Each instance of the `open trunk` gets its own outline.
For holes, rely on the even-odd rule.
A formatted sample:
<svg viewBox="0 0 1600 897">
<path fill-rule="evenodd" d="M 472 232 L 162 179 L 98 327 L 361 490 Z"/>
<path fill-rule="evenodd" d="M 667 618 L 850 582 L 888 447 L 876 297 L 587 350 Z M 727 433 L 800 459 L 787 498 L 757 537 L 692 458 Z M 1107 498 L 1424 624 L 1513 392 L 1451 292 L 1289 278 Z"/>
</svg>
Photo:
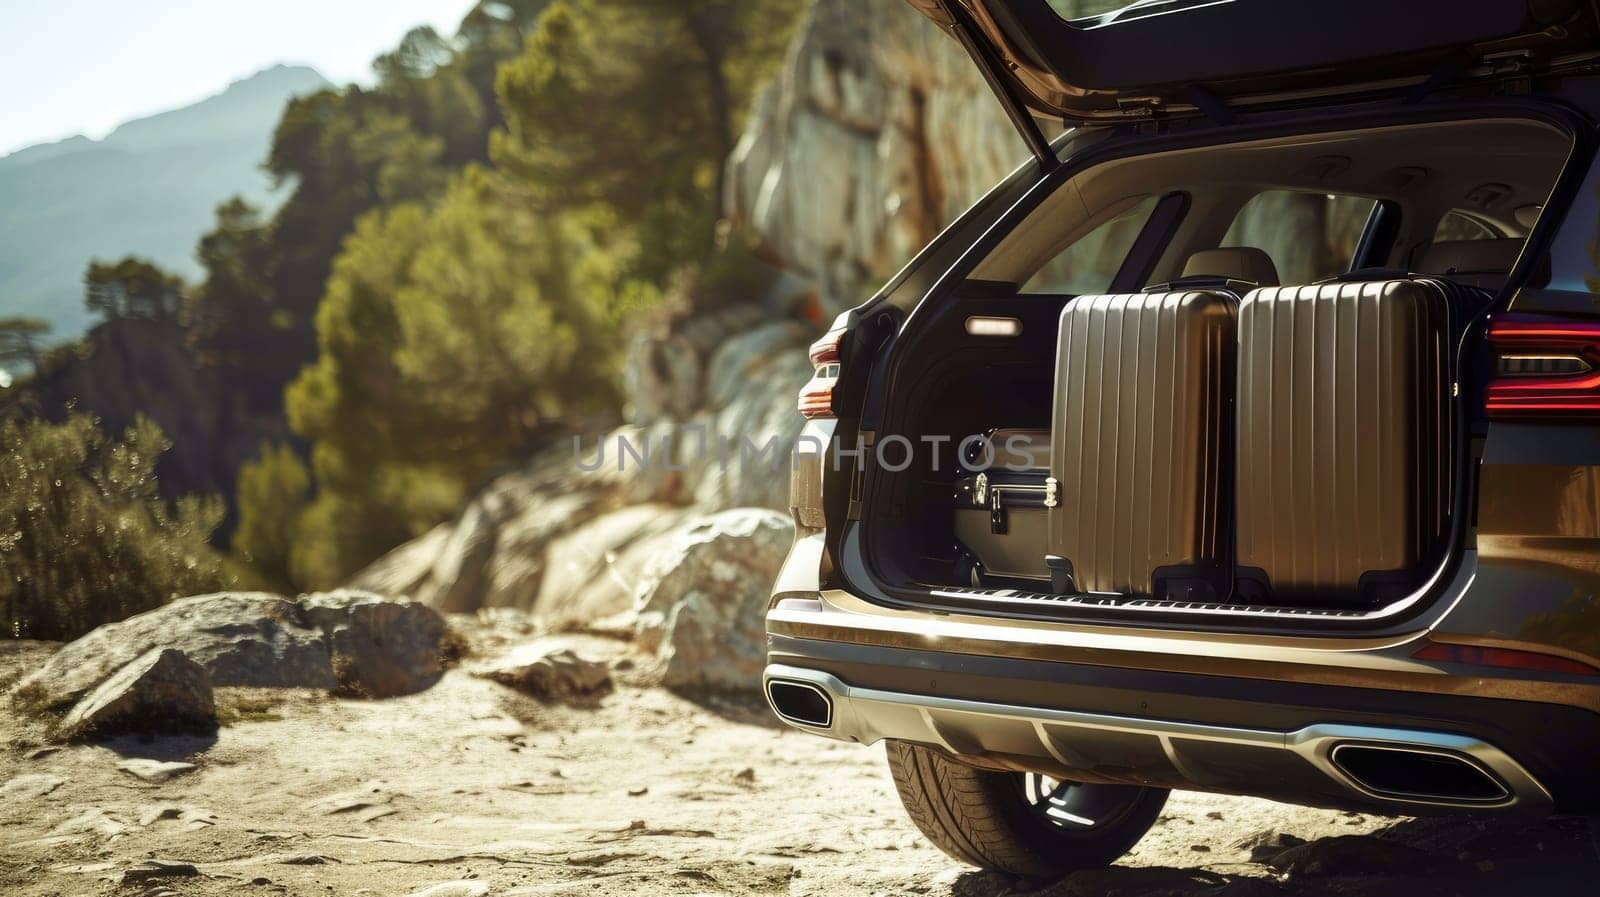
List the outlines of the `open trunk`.
<svg viewBox="0 0 1600 897">
<path fill-rule="evenodd" d="M 1211 612 L 1359 620 L 1420 599 L 1440 578 L 1468 538 L 1469 471 L 1483 405 L 1473 390 L 1483 316 L 1509 281 L 1523 240 L 1567 156 L 1569 137 L 1534 121 L 1486 120 L 1309 135 L 1113 160 L 1067 181 L 952 288 L 928 295 L 890 348 L 876 457 L 861 506 L 869 555 L 881 584 L 924 602 L 1011 613 Z M 1238 244 L 1252 205 L 1275 191 L 1311 197 L 1324 216 L 1324 231 L 1298 233 L 1267 204 L 1255 233 L 1272 235 L 1266 249 Z M 1288 260 L 1298 241 L 1332 242 L 1333 218 L 1351 221 L 1338 267 L 1312 276 L 1287 264 L 1282 286 L 1273 259 Z M 1051 266 L 1080 274 L 1097 263 L 1108 275 L 1088 289 L 1049 290 Z M 1495 208 L 1456 208 L 1462 197 L 1491 194 Z M 1462 241 L 1463 220 L 1492 234 Z M 905 445 L 886 449 L 884 433 L 902 437 Z"/>
<path fill-rule="evenodd" d="M 948 314 L 924 325 L 926 364 L 901 372 L 914 386 L 898 431 L 918 448 L 866 516 L 875 520 L 875 555 L 893 557 L 899 578 L 972 603 L 1055 603 L 1068 596 L 1110 606 L 1135 600 L 1147 607 L 1226 606 L 1367 611 L 1407 597 L 1423 586 L 1451 546 L 1461 439 L 1450 393 L 1456 379 L 1450 347 L 1491 300 L 1489 292 L 1417 276 L 1250 290 L 1240 299 L 1224 287 L 1068 298 L 1010 295 L 995 284 L 968 283 Z M 1018 341 L 972 339 L 973 318 L 1017 321 Z M 884 464 L 901 464 L 901 453 L 884 451 Z"/>
</svg>

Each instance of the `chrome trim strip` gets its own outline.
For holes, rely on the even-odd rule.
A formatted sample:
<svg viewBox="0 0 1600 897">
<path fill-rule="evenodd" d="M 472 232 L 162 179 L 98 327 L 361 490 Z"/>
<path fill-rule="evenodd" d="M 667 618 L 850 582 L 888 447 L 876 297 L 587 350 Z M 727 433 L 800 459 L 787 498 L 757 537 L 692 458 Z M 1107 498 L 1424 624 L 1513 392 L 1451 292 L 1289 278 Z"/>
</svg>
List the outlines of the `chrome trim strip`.
<svg viewBox="0 0 1600 897">
<path fill-rule="evenodd" d="M 1172 601 L 1111 593 L 1054 594 L 1013 589 L 990 589 L 963 587 L 924 587 L 931 597 L 968 603 L 970 609 L 981 612 L 981 605 L 1011 605 L 1036 608 L 1111 609 L 1141 613 L 1196 615 L 1264 619 L 1270 618 L 1321 619 L 1373 622 L 1395 617 L 1410 609 L 1438 583 L 1437 573 L 1425 587 L 1405 598 L 1376 609 L 1364 610 L 1327 608 L 1312 606 L 1270 606 Z M 1475 577 L 1475 568 L 1456 593 L 1464 593 Z"/>
<path fill-rule="evenodd" d="M 771 681 L 809 684 L 831 696 L 833 712 L 829 726 L 820 727 L 785 719 L 791 726 L 826 737 L 869 744 L 888 738 L 938 745 L 954 753 L 974 753 L 976 749 L 962 750 L 967 738 L 951 724 L 958 721 L 966 731 L 980 731 L 987 721 L 1025 723 L 1038 741 L 1038 756 L 1071 766 L 1072 751 L 1049 734 L 1047 726 L 1082 731 L 1146 735 L 1157 738 L 1168 755 L 1176 753 L 1175 740 L 1287 751 L 1296 754 L 1343 787 L 1366 798 L 1391 804 L 1469 809 L 1518 809 L 1548 811 L 1554 803 L 1548 791 L 1514 759 L 1489 743 L 1468 736 L 1418 730 L 1359 725 L 1321 724 L 1286 732 L 985 702 L 854 687 L 826 672 L 773 663 L 764 672 L 763 693 Z M 1333 753 L 1344 744 L 1410 749 L 1460 759 L 1486 771 L 1509 791 L 1501 801 L 1455 800 L 1380 793 L 1362 785 L 1333 763 Z M 1193 777 L 1181 761 L 1172 764 L 1181 775 Z"/>
</svg>

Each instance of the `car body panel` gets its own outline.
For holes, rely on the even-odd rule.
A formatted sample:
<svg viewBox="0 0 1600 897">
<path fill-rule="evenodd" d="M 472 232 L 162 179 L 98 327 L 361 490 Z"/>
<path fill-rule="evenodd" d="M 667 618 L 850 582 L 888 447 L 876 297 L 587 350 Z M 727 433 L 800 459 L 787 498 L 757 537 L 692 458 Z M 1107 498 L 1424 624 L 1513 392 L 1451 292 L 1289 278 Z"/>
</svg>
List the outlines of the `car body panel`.
<svg viewBox="0 0 1600 897">
<path fill-rule="evenodd" d="M 927 613 L 886 608 L 843 591 L 811 593 L 820 604 L 777 606 L 769 610 L 767 627 L 771 635 L 895 649 L 921 649 L 953 654 L 1051 662 L 1359 688 L 1542 701 L 1600 713 L 1600 677 L 1512 674 L 1485 677 L 1481 670 L 1414 659 L 1415 652 L 1433 640 L 1425 629 L 1384 636 L 1342 640 L 1309 637 L 1187 632 L 1181 630 L 1023 622 L 976 615 Z M 1513 645 L 1519 642 L 1485 637 L 1487 644 Z"/>
<path fill-rule="evenodd" d="M 1496 424 L 1490 427 L 1479 476 L 1477 538 L 1481 599 L 1462 603 L 1439 627 L 1452 639 L 1473 642 L 1490 639 L 1560 654 L 1600 667 L 1600 430 L 1583 425 Z"/>
<path fill-rule="evenodd" d="M 773 636 L 765 681 L 806 683 L 831 696 L 832 713 L 825 727 L 787 719 L 806 732 L 865 743 L 890 737 L 930 745 L 979 768 L 1039 772 L 1081 782 L 1106 782 L 1249 794 L 1306 804 L 1388 813 L 1460 812 L 1600 813 L 1600 778 L 1592 773 L 1593 744 L 1600 743 L 1600 714 L 1580 708 L 1520 699 L 1334 686 L 1285 680 L 1236 678 L 1225 673 L 1177 673 L 1136 666 L 1103 666 L 950 653 L 938 647 L 894 648 Z M 1491 758 L 1498 773 L 1519 794 L 1515 802 L 1414 801 L 1375 796 L 1328 770 L 1327 758 L 1342 746 L 1375 742 L 1452 755 L 1467 762 Z"/>
</svg>

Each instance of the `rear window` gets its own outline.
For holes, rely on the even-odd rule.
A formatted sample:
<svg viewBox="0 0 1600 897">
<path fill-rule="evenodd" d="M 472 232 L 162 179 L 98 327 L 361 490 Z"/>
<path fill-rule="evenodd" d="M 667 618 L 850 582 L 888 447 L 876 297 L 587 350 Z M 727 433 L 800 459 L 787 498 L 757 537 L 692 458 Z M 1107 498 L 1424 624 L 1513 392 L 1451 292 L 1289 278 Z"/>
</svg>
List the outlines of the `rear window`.
<svg viewBox="0 0 1600 897">
<path fill-rule="evenodd" d="M 1375 200 L 1363 197 L 1270 189 L 1256 195 L 1243 206 L 1221 242 L 1221 247 L 1253 247 L 1265 251 L 1276 265 L 1281 284 L 1309 284 L 1345 273 L 1349 268 Z"/>
<path fill-rule="evenodd" d="M 1102 223 L 1066 248 L 1034 274 L 1022 287 L 1022 293 L 1076 295 L 1106 292 L 1122 264 L 1159 201 L 1158 197 L 1150 196 L 1136 204 L 1120 215 Z"/>
</svg>

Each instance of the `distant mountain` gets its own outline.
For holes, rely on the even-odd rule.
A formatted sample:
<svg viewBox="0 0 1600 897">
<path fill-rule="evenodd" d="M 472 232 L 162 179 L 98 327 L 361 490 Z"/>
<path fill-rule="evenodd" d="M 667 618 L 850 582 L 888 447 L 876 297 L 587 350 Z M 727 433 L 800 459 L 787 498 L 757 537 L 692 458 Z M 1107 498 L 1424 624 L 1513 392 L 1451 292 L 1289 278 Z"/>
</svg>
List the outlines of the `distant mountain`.
<svg viewBox="0 0 1600 897">
<path fill-rule="evenodd" d="M 215 206 L 235 193 L 269 209 L 279 200 L 261 166 L 269 150 L 271 137 L 287 99 L 331 86 L 317 71 L 306 67 L 278 65 L 234 83 L 221 93 L 186 107 L 125 123 L 99 141 L 80 136 L 25 148 L 0 158 L 0 315 L 30 315 L 46 319 L 54 326 L 51 343 L 78 337 L 92 322 L 83 305 L 81 277 L 90 259 L 140 255 L 192 279 L 201 273 L 193 256 L 198 238 L 212 226 Z"/>
<path fill-rule="evenodd" d="M 331 85 L 317 71 L 309 67 L 279 65 L 233 83 L 223 92 L 188 106 L 121 124 L 102 141 L 105 145 L 128 149 L 156 149 L 243 139 L 269 137 L 289 97 L 311 93 Z"/>
<path fill-rule="evenodd" d="M 0 158 L 0 171 L 12 166 L 20 166 L 68 154 L 96 146 L 97 142 L 81 134 L 53 142 L 28 146 Z"/>
</svg>

